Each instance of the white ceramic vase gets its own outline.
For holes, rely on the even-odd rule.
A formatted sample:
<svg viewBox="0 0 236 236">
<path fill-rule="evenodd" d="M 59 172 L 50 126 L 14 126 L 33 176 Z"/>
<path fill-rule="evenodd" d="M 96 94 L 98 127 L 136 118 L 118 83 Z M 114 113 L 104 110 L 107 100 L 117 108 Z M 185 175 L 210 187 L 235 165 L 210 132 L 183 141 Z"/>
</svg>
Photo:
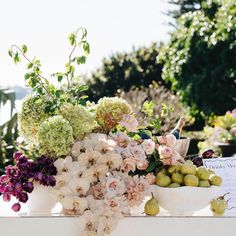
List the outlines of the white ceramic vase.
<svg viewBox="0 0 236 236">
<path fill-rule="evenodd" d="M 34 188 L 33 192 L 29 194 L 29 198 L 26 204 L 30 215 L 51 215 L 51 212 L 54 207 L 55 207 L 56 203 L 56 202 L 50 194 L 50 191 L 52 187 L 44 186 L 37 183 L 34 183 Z"/>
</svg>

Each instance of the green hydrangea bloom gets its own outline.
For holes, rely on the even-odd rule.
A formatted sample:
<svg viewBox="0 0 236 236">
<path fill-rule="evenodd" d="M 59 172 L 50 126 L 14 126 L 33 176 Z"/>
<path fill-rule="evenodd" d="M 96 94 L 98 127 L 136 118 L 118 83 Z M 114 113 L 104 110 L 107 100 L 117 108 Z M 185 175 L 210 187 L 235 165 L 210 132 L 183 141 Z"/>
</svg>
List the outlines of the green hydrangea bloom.
<svg viewBox="0 0 236 236">
<path fill-rule="evenodd" d="M 67 120 L 68 120 L 73 130 L 73 135 L 75 139 L 83 139 L 86 134 L 91 132 L 97 125 L 94 114 L 93 114 L 83 106 L 79 105 L 73 106 L 75 105 L 69 104 L 65 104 L 59 109 L 59 114 Z"/>
<path fill-rule="evenodd" d="M 44 108 L 45 110 L 45 100 L 43 97 L 38 99 L 32 94 L 31 94 L 24 99 L 21 110 L 18 115 L 18 119 L 19 129 L 20 135 L 25 138 L 27 142 L 33 144 L 37 143 L 37 135 L 40 124 L 47 119 L 48 119 L 49 115 L 49 114 L 45 113 Z"/>
<path fill-rule="evenodd" d="M 48 155 L 52 157 L 57 157 L 66 155 L 70 152 L 71 146 L 72 145 L 74 141 L 73 136 L 73 131 L 71 126 L 68 121 L 61 116 L 54 116 L 52 117 L 51 117 L 40 125 L 38 133 L 39 149 L 40 154 Z"/>
<path fill-rule="evenodd" d="M 103 131 L 108 132 L 113 128 L 123 119 L 123 115 L 132 113 L 132 109 L 130 105 L 124 99 L 116 97 L 104 97 L 99 100 L 97 105 L 96 108 L 96 119 L 98 123 Z"/>
</svg>

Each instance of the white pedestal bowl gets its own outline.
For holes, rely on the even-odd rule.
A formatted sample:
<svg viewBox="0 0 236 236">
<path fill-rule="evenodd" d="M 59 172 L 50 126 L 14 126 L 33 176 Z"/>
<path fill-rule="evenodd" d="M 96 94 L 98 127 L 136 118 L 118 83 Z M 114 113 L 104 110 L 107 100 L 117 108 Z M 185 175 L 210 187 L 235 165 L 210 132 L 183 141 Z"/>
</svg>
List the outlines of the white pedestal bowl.
<svg viewBox="0 0 236 236">
<path fill-rule="evenodd" d="M 189 216 L 193 215 L 194 212 L 202 209 L 209 205 L 212 199 L 213 199 L 219 195 L 220 187 L 212 186 L 208 188 L 183 186 L 178 188 L 168 188 L 160 187 L 156 185 L 152 185 L 149 190 L 152 192 L 162 208 L 166 210 L 172 215 L 180 215 L 185 216 L 183 215 Z"/>
</svg>

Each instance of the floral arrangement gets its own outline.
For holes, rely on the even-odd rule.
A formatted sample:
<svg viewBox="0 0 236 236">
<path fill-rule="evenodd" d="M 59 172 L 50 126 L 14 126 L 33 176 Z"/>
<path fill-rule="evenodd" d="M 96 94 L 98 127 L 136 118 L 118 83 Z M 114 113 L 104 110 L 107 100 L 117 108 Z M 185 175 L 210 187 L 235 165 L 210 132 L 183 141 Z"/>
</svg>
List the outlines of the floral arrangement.
<svg viewBox="0 0 236 236">
<path fill-rule="evenodd" d="M 234 109 L 234 110 L 226 112 L 227 113 L 223 116 L 217 116 L 213 118 L 213 123 L 212 121 L 213 126 L 208 126 L 204 127 L 204 132 L 208 138 L 206 141 L 199 143 L 199 148 L 202 150 L 210 147 L 216 150 L 217 150 L 217 146 L 216 145 L 217 143 L 234 144 L 236 143 L 236 109 Z"/>
<path fill-rule="evenodd" d="M 153 112 L 154 107 L 152 102 L 145 102 L 142 110 L 150 124 L 146 127 L 140 126 L 130 105 L 123 99 L 115 97 L 110 98 L 106 97 L 100 99 L 97 104 L 85 102 L 86 97 L 84 93 L 87 88 L 75 72 L 76 66 L 84 63 L 90 50 L 86 37 L 88 32 L 84 29 L 80 29 L 68 36 L 72 47 L 66 67 L 66 71 L 53 73 L 52 77 L 57 79 L 59 86 L 54 86 L 47 77 L 42 76 L 40 60 L 36 59 L 31 60 L 26 56 L 27 48 L 24 44 L 21 48 L 14 45 L 8 53 L 17 64 L 23 56 L 29 63 L 27 67 L 28 71 L 25 76 L 26 83 L 32 88 L 33 93 L 24 100 L 18 121 L 20 129 L 20 133 L 24 140 L 24 150 L 15 154 L 14 158 L 17 163 L 13 166 L 6 167 L 6 174 L 0 177 L 0 191 L 5 201 L 10 201 L 12 195 L 19 201 L 11 207 L 16 212 L 20 210 L 20 204 L 28 201 L 28 195 L 34 190 L 34 182 L 47 186 L 51 186 L 51 195 L 63 206 L 63 214 L 81 215 L 84 223 L 83 235 L 102 235 L 109 234 L 116 226 L 121 217 L 130 213 L 130 208 L 142 203 L 150 185 L 155 182 L 157 173 L 165 166 L 183 162 L 183 158 L 175 151 L 176 138 L 172 133 L 164 136 L 156 136 L 161 126 L 160 119 L 167 116 L 170 108 L 163 106 L 162 117 L 158 118 L 154 117 Z M 78 46 L 83 48 L 83 55 L 73 55 Z"/>
</svg>

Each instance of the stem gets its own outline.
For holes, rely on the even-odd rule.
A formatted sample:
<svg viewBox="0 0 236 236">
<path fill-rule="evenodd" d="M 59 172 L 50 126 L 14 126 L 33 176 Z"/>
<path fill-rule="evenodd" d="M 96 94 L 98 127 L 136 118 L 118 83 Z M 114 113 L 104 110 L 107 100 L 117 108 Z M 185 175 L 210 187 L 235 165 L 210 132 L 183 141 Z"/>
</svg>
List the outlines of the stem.
<svg viewBox="0 0 236 236">
<path fill-rule="evenodd" d="M 13 51 L 13 48 L 16 48 L 21 54 L 29 63 L 33 64 L 33 63 L 24 53 L 20 47 L 16 45 L 12 45 L 11 48 Z M 43 76 L 39 74 L 38 73 L 38 77 L 41 79 L 40 82 L 41 86 L 43 87 L 50 97 L 50 93 L 44 85 L 44 84 L 41 80 L 47 81 L 46 80 L 48 79 Z"/>
<path fill-rule="evenodd" d="M 72 56 L 77 46 L 77 42 L 75 42 L 75 44 L 72 49 L 69 55 L 69 66 L 72 62 Z M 71 71 L 70 74 L 70 81 L 67 75 L 67 78 L 68 88 L 70 88 L 70 85 L 73 78 L 72 75 Z M 84 29 L 80 27 L 81 28 L 79 28 L 74 32 L 75 36 L 75 41 L 76 41 L 78 33 L 81 29 L 82 30 Z M 83 39 L 82 37 L 81 40 Z"/>
</svg>

